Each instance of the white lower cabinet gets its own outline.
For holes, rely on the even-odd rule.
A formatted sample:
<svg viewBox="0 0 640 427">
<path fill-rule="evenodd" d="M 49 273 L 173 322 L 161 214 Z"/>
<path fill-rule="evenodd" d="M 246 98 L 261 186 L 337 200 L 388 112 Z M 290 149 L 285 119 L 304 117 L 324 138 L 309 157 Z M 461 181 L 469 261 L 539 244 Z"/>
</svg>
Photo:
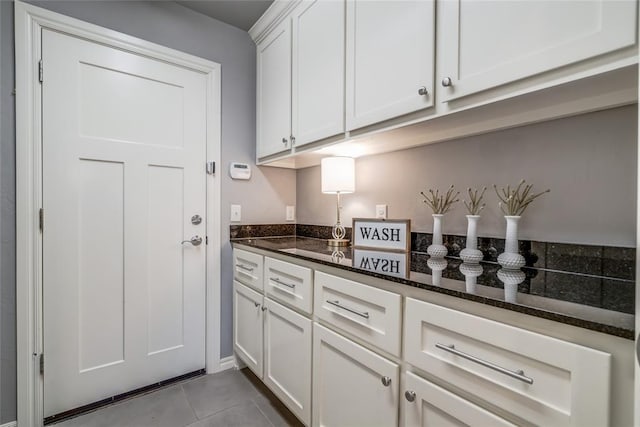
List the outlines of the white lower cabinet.
<svg viewBox="0 0 640 427">
<path fill-rule="evenodd" d="M 264 382 L 285 405 L 301 420 L 308 426 L 311 422 L 311 380 L 312 336 L 312 321 L 297 313 L 265 297 L 265 308 L 264 339 L 265 343 L 264 362 Z"/>
<path fill-rule="evenodd" d="M 313 389 L 313 426 L 368 426 L 398 426 L 399 388 L 399 365 L 314 322 Z"/>
<path fill-rule="evenodd" d="M 242 360 L 257 376 L 262 377 L 263 367 L 263 316 L 262 311 L 263 295 L 252 290 L 246 286 L 234 281 L 233 315 L 234 327 L 233 339 L 235 352 Z"/>
<path fill-rule="evenodd" d="M 404 427 L 429 427 L 480 426 L 513 427 L 513 424 L 446 390 L 408 371 L 405 376 L 404 399 L 403 398 Z"/>
<path fill-rule="evenodd" d="M 310 426 L 311 412 L 311 364 L 312 324 L 311 320 L 252 290 L 236 281 L 234 285 L 234 349 L 237 355 L 303 423 Z"/>
</svg>

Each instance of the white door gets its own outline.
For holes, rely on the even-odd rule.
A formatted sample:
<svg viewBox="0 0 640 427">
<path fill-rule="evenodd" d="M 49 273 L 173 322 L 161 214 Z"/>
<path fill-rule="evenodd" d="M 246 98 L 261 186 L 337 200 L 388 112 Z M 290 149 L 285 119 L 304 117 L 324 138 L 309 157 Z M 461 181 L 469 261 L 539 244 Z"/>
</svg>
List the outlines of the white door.
<svg viewBox="0 0 640 427">
<path fill-rule="evenodd" d="M 383 0 L 379 1 L 349 0 L 347 4 L 347 52 L 346 59 L 347 90 L 346 97 L 347 131 L 433 106 L 434 50 L 435 25 L 434 20 L 434 0 L 398 1 Z"/>
<path fill-rule="evenodd" d="M 451 85 L 442 89 L 440 100 L 444 102 L 495 87 L 633 45 L 636 39 L 637 0 L 586 0 L 538 1 L 450 0 L 439 3 L 438 63 L 439 67 L 438 85 L 444 77 L 451 79 Z"/>
<path fill-rule="evenodd" d="M 404 427 L 458 427 L 475 425 L 480 426 L 497 426 L 504 427 L 515 425 L 438 386 L 408 371 L 405 376 L 405 389 L 403 393 L 404 409 Z"/>
<path fill-rule="evenodd" d="M 350 426 L 374 427 L 379 426 L 390 427 L 398 425 L 398 416 L 399 370 L 398 365 L 324 327 L 314 322 L 313 337 L 314 344 L 313 349 L 313 426 L 325 426 L 329 427 Z"/>
<path fill-rule="evenodd" d="M 262 378 L 263 368 L 263 296 L 234 280 L 233 311 L 234 338 L 233 339 L 235 352 L 258 377 Z"/>
<path fill-rule="evenodd" d="M 344 57 L 345 47 L 345 0 L 324 1 L 320 0 L 308 0 L 301 3 L 293 13 L 292 94 L 292 131 L 295 138 L 295 146 L 299 147 L 308 143 L 330 137 L 344 132 L 344 101 L 345 91 L 344 87 L 345 75 Z"/>
<path fill-rule="evenodd" d="M 291 19 L 285 19 L 279 26 L 272 31 L 268 37 L 257 46 L 257 157 L 260 158 L 291 149 L 291 121 Z"/>
<path fill-rule="evenodd" d="M 265 297 L 264 347 L 264 382 L 280 400 L 284 402 L 295 415 L 307 425 L 311 424 L 312 328 L 312 321 L 305 317 Z"/>
<path fill-rule="evenodd" d="M 43 237 L 44 352 L 46 363 L 44 378 L 44 411 L 47 416 L 205 367 L 205 246 L 180 243 L 197 235 L 204 239 L 205 222 L 195 225 L 190 221 L 193 214 L 205 218 L 206 82 L 204 74 L 44 29 L 42 41 L 44 71 L 43 96 L 43 202 L 45 218 Z"/>
</svg>

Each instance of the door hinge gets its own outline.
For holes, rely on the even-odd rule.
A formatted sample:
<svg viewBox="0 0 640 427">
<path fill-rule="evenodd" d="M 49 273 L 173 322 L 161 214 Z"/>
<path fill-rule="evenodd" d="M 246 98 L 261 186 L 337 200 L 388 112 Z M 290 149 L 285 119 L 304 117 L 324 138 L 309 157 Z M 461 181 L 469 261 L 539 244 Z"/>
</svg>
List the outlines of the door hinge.
<svg viewBox="0 0 640 427">
<path fill-rule="evenodd" d="M 39 210 L 39 228 L 41 232 L 43 232 L 44 224 L 44 210 L 45 209 L 41 208 Z"/>
<path fill-rule="evenodd" d="M 41 60 L 39 60 L 38 66 L 39 82 L 42 83 L 43 81 L 43 61 Z"/>
<path fill-rule="evenodd" d="M 216 174 L 215 173 L 215 161 L 208 161 L 206 164 L 206 170 L 207 174 L 212 175 Z"/>
<path fill-rule="evenodd" d="M 45 374 L 44 373 L 44 353 L 40 354 L 39 365 L 40 376 L 41 375 Z"/>
</svg>

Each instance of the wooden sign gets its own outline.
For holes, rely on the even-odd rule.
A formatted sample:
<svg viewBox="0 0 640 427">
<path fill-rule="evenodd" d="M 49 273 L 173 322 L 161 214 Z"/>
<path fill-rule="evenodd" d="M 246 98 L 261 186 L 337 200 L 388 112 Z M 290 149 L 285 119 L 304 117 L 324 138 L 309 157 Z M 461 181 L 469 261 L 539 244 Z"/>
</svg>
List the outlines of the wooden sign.
<svg viewBox="0 0 640 427">
<path fill-rule="evenodd" d="M 383 274 L 395 277 L 408 278 L 410 271 L 410 252 L 391 252 L 375 250 L 361 249 L 354 248 L 353 253 L 352 266 L 356 268 Z"/>
<path fill-rule="evenodd" d="M 352 232 L 352 246 L 358 248 L 366 248 L 390 250 L 401 251 L 410 251 L 410 220 L 388 220 L 376 219 L 354 218 Z"/>
</svg>

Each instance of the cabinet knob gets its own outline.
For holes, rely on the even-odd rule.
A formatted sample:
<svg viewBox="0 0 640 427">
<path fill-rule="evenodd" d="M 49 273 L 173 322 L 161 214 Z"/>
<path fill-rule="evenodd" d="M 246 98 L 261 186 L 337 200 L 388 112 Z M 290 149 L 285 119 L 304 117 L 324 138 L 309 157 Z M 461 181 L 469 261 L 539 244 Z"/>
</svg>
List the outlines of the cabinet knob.
<svg viewBox="0 0 640 427">
<path fill-rule="evenodd" d="M 418 93 L 421 97 L 422 96 L 428 95 L 428 91 L 426 87 L 424 86 L 423 86 L 418 89 Z"/>
<path fill-rule="evenodd" d="M 387 376 L 383 376 L 381 379 L 382 384 L 386 387 L 390 386 L 391 382 L 392 382 L 391 378 Z"/>
<path fill-rule="evenodd" d="M 260 305 L 260 303 L 256 302 L 254 302 L 255 307 L 259 307 Z"/>
<path fill-rule="evenodd" d="M 288 141 L 286 137 L 284 137 L 282 138 L 282 142 L 285 146 L 286 145 Z"/>
<path fill-rule="evenodd" d="M 416 393 L 413 391 L 408 390 L 406 391 L 405 392 L 405 396 L 406 400 L 410 402 L 414 402 L 416 398 Z"/>
<path fill-rule="evenodd" d="M 442 86 L 447 87 L 451 87 L 453 84 L 452 80 L 450 77 L 446 77 L 442 79 Z"/>
<path fill-rule="evenodd" d="M 267 310 L 268 309 L 264 306 L 263 305 L 261 309 L 263 312 Z"/>
</svg>

